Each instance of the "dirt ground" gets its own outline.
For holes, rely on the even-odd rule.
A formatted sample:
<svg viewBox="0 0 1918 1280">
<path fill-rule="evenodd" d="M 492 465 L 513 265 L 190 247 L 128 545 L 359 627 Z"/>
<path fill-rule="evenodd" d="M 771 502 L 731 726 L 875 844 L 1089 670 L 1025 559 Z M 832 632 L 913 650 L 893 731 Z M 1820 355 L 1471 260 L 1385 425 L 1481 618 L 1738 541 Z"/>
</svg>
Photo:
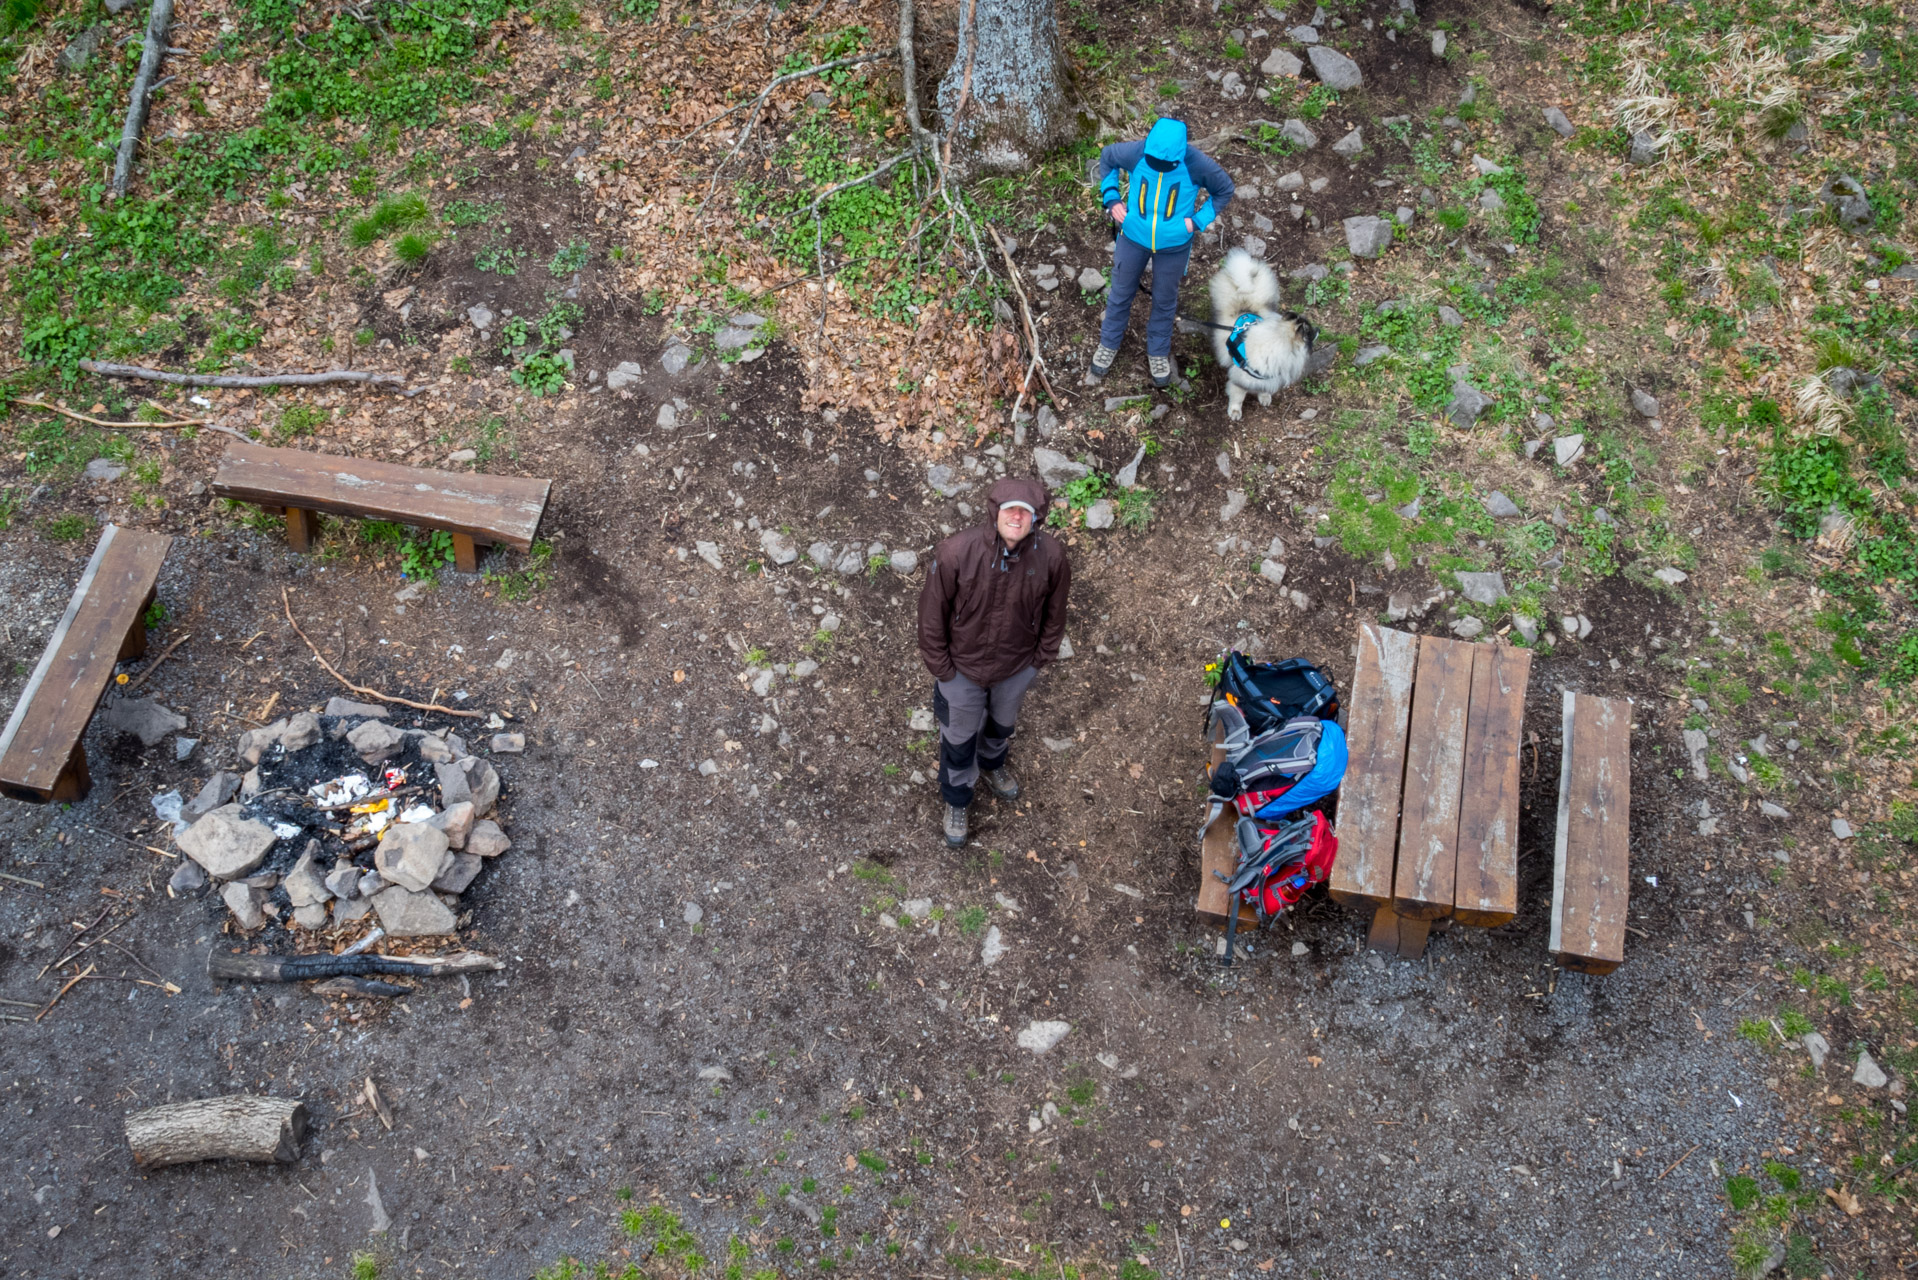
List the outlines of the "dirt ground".
<svg viewBox="0 0 1918 1280">
<path fill-rule="evenodd" d="M 1724 530 L 1725 559 L 1673 594 L 1614 579 L 1554 605 L 1590 617 L 1591 637 L 1537 652 L 1527 700 L 1518 920 L 1505 928 L 1440 931 L 1418 962 L 1363 951 L 1366 919 L 1317 896 L 1222 971 L 1214 932 L 1194 924 L 1203 665 L 1225 648 L 1312 657 L 1349 688 L 1354 630 L 1394 592 L 1451 586 L 1417 563 L 1387 571 L 1315 541 L 1326 464 L 1309 451 L 1345 393 L 1313 383 L 1230 425 L 1211 364 L 1158 424 L 1158 515 L 1145 531 L 1073 532 L 1072 654 L 1039 681 L 1013 749 L 1023 799 L 980 804 L 966 849 L 943 847 L 931 736 L 908 727 L 932 694 L 911 642 L 915 596 L 936 540 L 970 521 L 989 476 L 1029 460 L 1011 441 L 943 454 L 971 487 L 950 499 L 927 488 L 924 456 L 876 440 L 860 416 L 803 409 L 805 368 L 783 341 L 754 362 L 661 371 L 665 324 L 589 274 L 574 352 L 578 370 L 643 365 L 637 385 L 528 402 L 495 373 L 435 393 L 449 413 L 506 406 L 497 471 L 554 478 L 552 585 L 506 601 L 497 582 L 453 574 L 404 604 L 394 567 L 338 529 L 310 559 L 189 491 L 212 475 L 221 437 L 168 446 L 161 513 L 84 480 L 39 501 L 177 533 L 158 594 L 170 614 L 154 645 L 193 636 L 141 689 L 188 717 L 192 757 L 90 731 L 93 793 L 73 807 L 0 806 L 0 995 L 21 1019 L 0 1030 L 0 1268 L 24 1277 L 106 1274 L 337 1277 L 366 1249 L 393 1275 L 525 1277 L 565 1256 L 669 1267 L 616 1224 L 629 1205 L 664 1204 L 720 1266 L 875 1275 L 1058 1274 L 1098 1262 L 1130 1276 L 1669 1278 L 1728 1274 L 1723 1177 L 1808 1141 L 1780 1102 L 1782 1064 L 1739 1043 L 1738 1022 L 1776 1004 L 1780 982 L 1749 913 L 1783 918 L 1848 882 L 1802 818 L 1801 879 L 1773 884 L 1756 816 L 1735 813 L 1736 846 L 1696 835 L 1698 801 L 1733 802 L 1682 776 L 1681 711 L 1651 640 L 1678 651 L 1709 640 L 1697 606 L 1762 516 L 1736 456 L 1686 514 Z M 392 1004 L 209 981 L 209 948 L 294 945 L 278 926 L 241 940 L 216 897 L 170 897 L 174 853 L 148 797 L 198 787 L 267 696 L 297 710 L 341 692 L 282 618 L 283 587 L 308 635 L 357 683 L 513 716 L 528 750 L 500 761 L 512 847 L 465 896 L 465 943 L 506 961 L 498 976 L 432 983 Z M 1631 937 L 1626 965 L 1603 979 L 1558 971 L 1545 954 L 1561 690 L 1634 698 Z M 132 1108 L 235 1091 L 304 1097 L 314 1129 L 297 1164 L 134 1170 L 120 1128 Z M 92 545 L 49 542 L 24 522 L 0 540 L 0 700 L 17 694 Z M 450 268 L 428 270 L 404 300 L 366 291 L 354 322 L 436 360 L 478 351 L 465 308 L 537 310 L 537 294 Z M 1275 197 L 1234 207 L 1274 217 L 1273 260 L 1325 261 L 1347 213 L 1372 212 L 1380 152 L 1349 167 L 1320 151 L 1305 167 L 1337 171 L 1316 232 Z M 128 919 L 115 937 L 182 990 L 88 980 L 36 1018 L 55 988 L 39 972 L 102 909 Z M 1458 95 L 1453 69 L 1373 37 L 1354 125 Z M 563 244 L 591 206 L 500 161 L 472 186 Z M 917 551 L 918 573 L 816 571 L 802 552 L 815 540 Z M 1081 408 L 1054 446 L 1118 467 L 1131 442 Z M 1548 34 L 1531 8 L 1476 7 L 1486 48 L 1525 47 Z M 1279 540 L 1302 611 L 1216 542 Z M 1098 310 L 1058 299 L 1047 310 L 1062 367 L 1089 352 Z M 1073 275 L 1105 254 L 1086 220 L 1027 249 Z M 744 676 L 753 652 L 818 669 L 755 695 Z M 799 562 L 759 568 L 761 529 L 789 529 Z M 1035 1018 L 1073 1027 L 1042 1057 L 1013 1043 Z M 1615 307 L 1645 295 L 1629 270 L 1593 271 Z M 1218 512 L 1248 474 L 1263 477 L 1251 505 L 1222 525 Z M 1222 158 L 1257 183 L 1285 168 L 1236 151 Z M 395 1110 L 390 1132 L 358 1097 L 369 1076 Z M 393 1228 L 369 1240 L 373 1183 Z M 988 926 L 1009 948 L 990 969 L 979 958 Z M 1444 606 L 1395 626 L 1443 633 Z M 226 395 L 216 412 L 242 425 L 254 402 Z M 1497 74 L 1523 83 L 1529 62 L 1499 54 Z M 412 460 L 438 461 L 429 423 Z"/>
</svg>

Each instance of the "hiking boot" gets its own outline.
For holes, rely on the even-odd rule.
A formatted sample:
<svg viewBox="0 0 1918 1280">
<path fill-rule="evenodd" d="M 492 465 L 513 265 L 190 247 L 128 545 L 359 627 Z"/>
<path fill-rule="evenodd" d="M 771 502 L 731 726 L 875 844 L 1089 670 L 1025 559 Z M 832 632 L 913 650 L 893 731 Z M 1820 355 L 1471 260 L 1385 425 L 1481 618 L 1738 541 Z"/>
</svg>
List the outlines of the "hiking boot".
<svg viewBox="0 0 1918 1280">
<path fill-rule="evenodd" d="M 944 836 L 949 847 L 956 848 L 963 846 L 966 841 L 968 833 L 968 809 L 947 804 L 943 826 Z"/>
<path fill-rule="evenodd" d="M 1106 377 L 1117 358 L 1118 352 L 1112 348 L 1100 344 L 1094 353 L 1089 371 L 1089 377 L 1095 381 L 1101 380 Z"/>
<path fill-rule="evenodd" d="M 1017 779 L 1003 765 L 1000 769 L 983 771 L 983 777 L 993 792 L 1004 799 L 1011 800 L 1018 798 L 1020 790 Z"/>
<path fill-rule="evenodd" d="M 1172 380 L 1173 366 L 1168 356 L 1149 356 L 1148 361 L 1149 372 L 1154 386 L 1160 388 L 1168 386 Z"/>
</svg>

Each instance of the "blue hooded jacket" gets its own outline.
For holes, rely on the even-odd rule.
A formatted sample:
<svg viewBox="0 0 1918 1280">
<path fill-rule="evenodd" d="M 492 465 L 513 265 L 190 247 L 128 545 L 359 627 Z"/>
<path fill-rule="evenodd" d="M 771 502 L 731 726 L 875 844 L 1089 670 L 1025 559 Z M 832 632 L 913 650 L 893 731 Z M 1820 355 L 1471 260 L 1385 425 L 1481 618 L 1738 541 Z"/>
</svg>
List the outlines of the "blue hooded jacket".
<svg viewBox="0 0 1918 1280">
<path fill-rule="evenodd" d="M 1189 217 L 1198 231 L 1206 230 L 1230 201 L 1235 188 L 1223 168 L 1204 153 L 1189 147 L 1187 126 L 1174 118 L 1158 119 L 1143 141 L 1108 145 L 1100 154 L 1101 204 L 1107 208 L 1123 198 L 1127 213 L 1121 232 L 1137 244 L 1153 252 L 1182 248 L 1194 237 L 1184 224 Z M 1201 206 L 1197 199 L 1200 189 L 1208 193 L 1209 201 Z"/>
</svg>

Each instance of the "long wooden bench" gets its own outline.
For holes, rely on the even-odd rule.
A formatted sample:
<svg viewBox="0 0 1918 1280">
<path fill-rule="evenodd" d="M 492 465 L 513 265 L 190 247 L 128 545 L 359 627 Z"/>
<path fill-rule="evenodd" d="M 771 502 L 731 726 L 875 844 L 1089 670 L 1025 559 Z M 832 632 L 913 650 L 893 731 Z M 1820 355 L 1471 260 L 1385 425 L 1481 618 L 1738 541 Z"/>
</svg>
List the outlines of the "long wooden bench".
<svg viewBox="0 0 1918 1280">
<path fill-rule="evenodd" d="M 1630 737 L 1632 705 L 1629 699 L 1598 698 L 1566 690 L 1563 696 L 1562 753 L 1549 951 L 1561 966 L 1592 974 L 1610 973 L 1623 961 L 1625 925 L 1629 898 Z"/>
<path fill-rule="evenodd" d="M 1374 911 L 1369 946 L 1408 957 L 1421 954 L 1434 921 L 1447 919 L 1487 928 L 1516 917 L 1519 745 L 1531 654 L 1523 649 L 1416 636 L 1367 623 L 1359 626 L 1354 679 L 1345 704 L 1349 761 L 1338 809 L 1339 854 L 1328 889 L 1337 901 Z"/>
<path fill-rule="evenodd" d="M 146 648 L 145 614 L 154 599 L 158 575 L 172 540 L 169 535 L 141 532 L 108 525 L 0 736 L 0 794 L 31 802 L 76 801 L 87 795 L 91 782 L 81 739 L 119 662 L 141 656 Z"/>
<path fill-rule="evenodd" d="M 456 569 L 477 572 L 479 545 L 498 544 L 529 551 L 544 512 L 552 481 L 421 469 L 395 464 L 234 442 L 228 449 L 211 486 L 215 495 L 260 506 L 263 510 L 284 516 L 289 544 L 300 553 L 310 549 L 316 512 L 389 521 L 453 534 Z"/>
</svg>

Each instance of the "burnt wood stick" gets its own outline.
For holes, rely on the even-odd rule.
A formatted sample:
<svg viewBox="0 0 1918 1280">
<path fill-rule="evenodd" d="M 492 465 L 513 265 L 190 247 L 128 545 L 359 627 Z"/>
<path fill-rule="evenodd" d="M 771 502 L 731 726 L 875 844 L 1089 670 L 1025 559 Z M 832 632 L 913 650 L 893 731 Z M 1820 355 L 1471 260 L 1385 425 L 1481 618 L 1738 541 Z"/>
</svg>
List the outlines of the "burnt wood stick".
<svg viewBox="0 0 1918 1280">
<path fill-rule="evenodd" d="M 239 955 L 211 950 L 207 966 L 209 976 L 217 980 L 263 982 L 294 982 L 337 977 L 362 977 L 375 974 L 418 976 L 441 976 L 504 969 L 504 962 L 480 953 L 466 952 L 444 957 L 415 957 L 319 954 L 291 956 Z"/>
</svg>

